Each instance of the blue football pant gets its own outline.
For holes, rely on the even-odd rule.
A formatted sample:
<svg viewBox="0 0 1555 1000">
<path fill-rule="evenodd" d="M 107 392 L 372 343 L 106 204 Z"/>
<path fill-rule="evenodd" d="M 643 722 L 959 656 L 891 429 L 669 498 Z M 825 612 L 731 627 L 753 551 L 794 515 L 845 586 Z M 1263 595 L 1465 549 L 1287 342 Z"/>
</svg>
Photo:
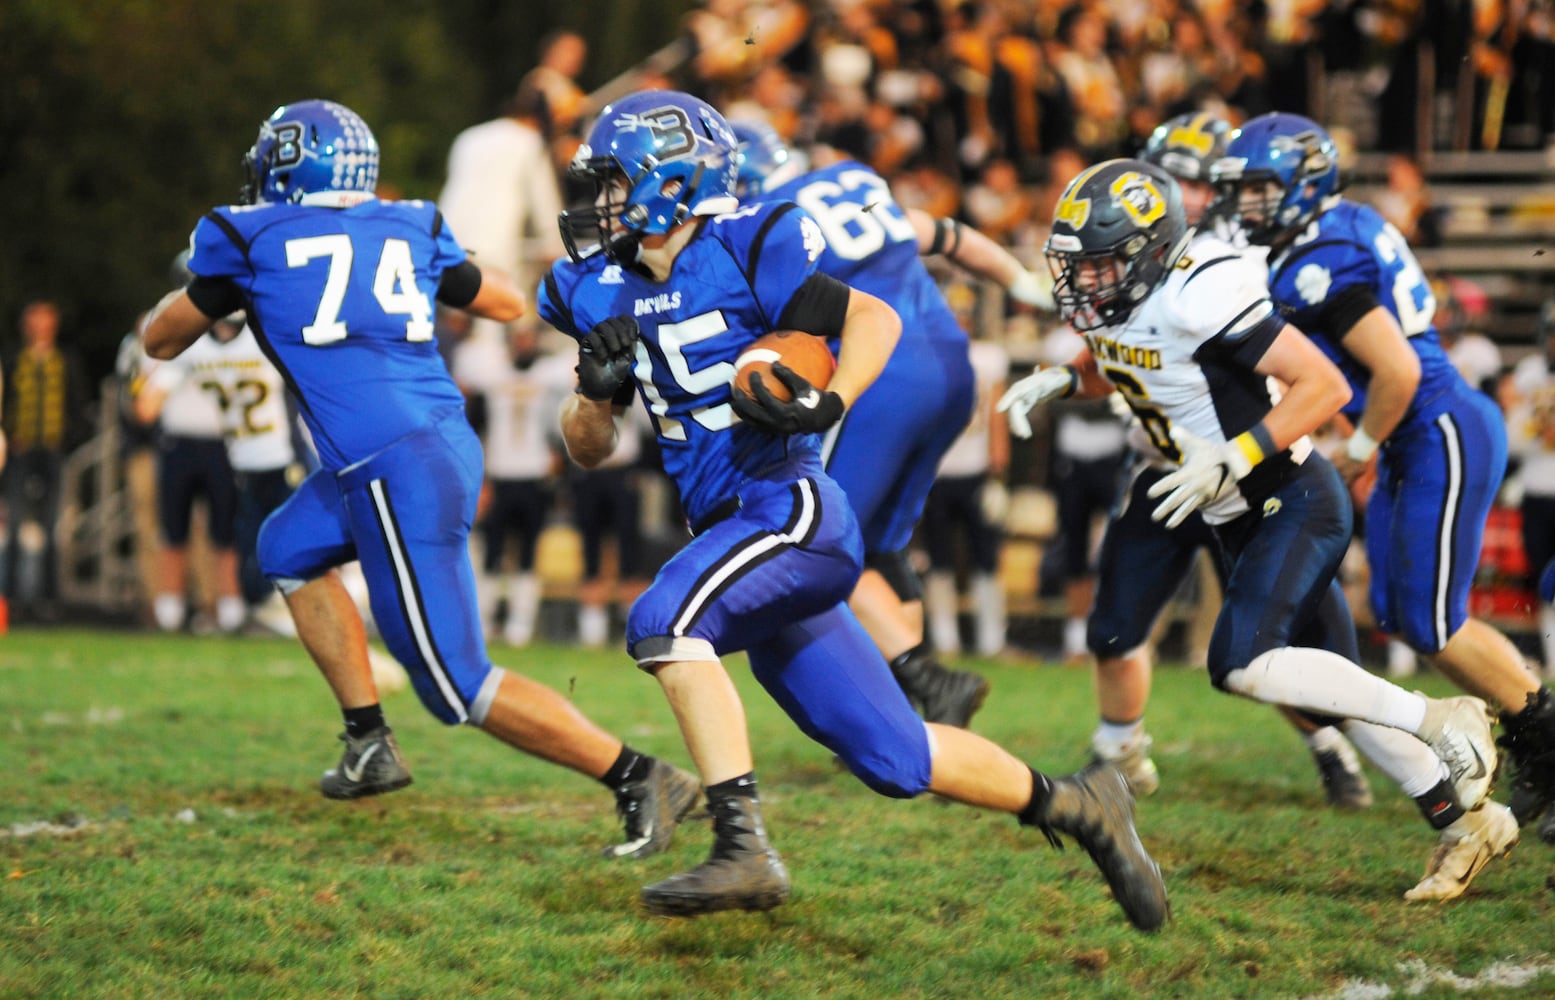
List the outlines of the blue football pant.
<svg viewBox="0 0 1555 1000">
<path fill-rule="evenodd" d="M 874 644 L 845 604 L 862 570 L 862 557 L 857 525 L 839 486 L 824 475 L 799 480 L 750 482 L 740 491 L 741 509 L 703 531 L 669 561 L 630 611 L 627 628 L 629 650 L 643 665 L 747 650 L 755 677 L 805 733 L 838 755 L 869 787 L 888 796 L 911 797 L 928 788 L 930 763 L 927 733 Z"/>
<path fill-rule="evenodd" d="M 339 565 L 359 558 L 366 577 L 375 624 L 391 653 L 403 664 L 422 703 L 439 719 L 450 724 L 465 722 L 491 670 L 480 622 L 468 542 L 482 477 L 482 455 L 478 439 L 460 412 L 433 427 L 408 435 L 370 459 L 339 475 L 323 470 L 314 472 L 264 524 L 259 538 L 259 558 L 266 575 L 286 589 L 288 581 L 308 581 Z"/>
<path fill-rule="evenodd" d="M 1377 482 L 1366 508 L 1366 548 L 1371 573 L 1370 598 L 1378 626 L 1424 654 L 1439 652 L 1468 618 L 1468 601 L 1481 550 L 1485 522 L 1503 478 L 1508 457 L 1504 420 L 1495 403 L 1478 390 L 1459 389 L 1453 407 L 1432 421 L 1403 426 L 1389 438 L 1377 462 Z"/>
<path fill-rule="evenodd" d="M 825 444 L 826 471 L 840 484 L 859 522 L 867 554 L 895 553 L 907 548 L 944 455 L 969 422 L 976 397 L 975 377 L 964 340 L 947 342 L 905 332 L 882 373 L 849 410 Z"/>
</svg>

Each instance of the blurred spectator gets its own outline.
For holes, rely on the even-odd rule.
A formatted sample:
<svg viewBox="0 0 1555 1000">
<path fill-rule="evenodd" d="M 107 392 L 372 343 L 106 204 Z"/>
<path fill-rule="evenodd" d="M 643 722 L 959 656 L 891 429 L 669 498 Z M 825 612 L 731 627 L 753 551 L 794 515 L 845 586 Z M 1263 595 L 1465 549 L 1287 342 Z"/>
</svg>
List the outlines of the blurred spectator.
<svg viewBox="0 0 1555 1000">
<path fill-rule="evenodd" d="M 1128 106 L 1122 82 L 1106 49 L 1108 25 L 1099 9 L 1080 3 L 1065 10 L 1058 20 L 1054 64 L 1065 83 L 1072 100 L 1076 119 L 1075 135 L 1078 149 L 1092 161 L 1125 154 L 1125 116 Z"/>
<path fill-rule="evenodd" d="M 145 356 L 137 330 L 146 317 L 143 313 L 121 341 L 115 364 L 124 489 L 133 528 L 134 557 L 141 590 L 140 616 L 144 624 L 153 624 L 151 601 L 158 588 L 158 533 L 156 471 L 156 441 L 159 430 L 157 422 L 147 424 L 136 418 L 133 401 L 143 387 L 148 370 L 156 364 Z"/>
<path fill-rule="evenodd" d="M 571 159 L 579 142 L 575 131 L 587 110 L 587 96 L 577 82 L 587 60 L 587 42 L 581 34 L 568 30 L 560 30 L 545 35 L 538 44 L 538 65 L 521 79 L 519 92 L 535 94 L 534 116 L 538 129 L 551 146 L 553 165 L 560 172 Z"/>
<path fill-rule="evenodd" d="M 925 578 L 924 606 L 930 638 L 937 652 L 949 656 L 959 655 L 962 649 L 959 621 L 957 542 L 965 554 L 965 572 L 974 611 L 975 650 L 979 656 L 996 657 L 1006 646 L 1007 622 L 1003 585 L 998 575 L 1004 516 L 1008 505 L 1004 479 L 1009 465 L 1010 443 L 1004 415 L 995 411 L 994 404 L 1002 394 L 1010 363 L 1007 351 L 992 340 L 974 339 L 968 347 L 979 393 L 970 424 L 943 457 L 920 522 L 920 538 L 928 554 L 930 568 Z M 962 298 L 973 298 L 971 290 L 961 286 Z M 951 289 L 946 298 L 959 305 Z M 965 316 L 971 304 L 957 312 Z"/>
<path fill-rule="evenodd" d="M 1048 482 L 1055 495 L 1059 530 L 1042 561 L 1043 592 L 1060 587 L 1064 597 L 1066 619 L 1063 634 L 1063 656 L 1068 663 L 1088 663 L 1087 622 L 1095 586 L 1095 529 L 1109 512 L 1117 491 L 1117 480 L 1126 456 L 1126 425 L 1106 399 L 1058 401 L 1050 405 L 1055 434 Z M 1054 329 L 1043 342 L 1043 363 L 1062 364 L 1075 357 L 1085 344 L 1068 325 Z"/>
<path fill-rule="evenodd" d="M 1030 237 L 1022 239 L 1022 231 L 1029 229 L 1035 218 L 1035 199 L 1022 185 L 1014 163 L 1008 159 L 998 158 L 989 161 L 982 171 L 980 179 L 966 190 L 964 208 L 966 217 L 979 230 L 1001 244 L 1008 246 L 1030 242 Z"/>
<path fill-rule="evenodd" d="M 570 386 L 572 359 L 570 354 L 542 355 L 539 337 L 532 327 L 515 327 L 508 338 L 509 361 L 470 401 L 470 417 L 482 437 L 490 499 L 482 517 L 484 551 L 477 591 L 481 598 L 483 622 L 509 646 L 528 646 L 536 633 L 542 594 L 536 563 L 539 539 L 552 509 L 562 459 L 553 439 L 556 431 L 558 364 Z M 492 623 L 500 592 L 504 592 L 506 610 L 500 633 Z M 512 564 L 508 562 L 510 542 L 516 550 Z"/>
<path fill-rule="evenodd" d="M 224 438 L 222 405 L 218 394 L 210 392 L 191 366 L 181 359 L 153 363 L 134 402 L 136 417 L 147 426 L 159 421 L 157 488 L 161 546 L 158 555 L 158 582 L 151 606 L 155 623 L 164 632 L 180 631 L 187 624 L 198 631 L 207 627 L 203 613 L 190 620 L 188 594 L 191 572 L 191 535 L 196 501 L 203 497 L 206 507 L 205 527 L 209 542 L 210 568 L 197 576 L 209 582 L 216 626 L 225 633 L 237 632 L 247 617 L 238 577 L 239 555 L 236 544 L 237 489 Z M 229 317 L 212 325 L 226 327 L 218 336 L 230 340 L 242 326 Z M 209 333 L 201 339 L 201 349 L 213 335 Z"/>
<path fill-rule="evenodd" d="M 1521 491 L 1522 541 L 1530 570 L 1535 577 L 1555 556 L 1555 382 L 1540 388 L 1508 414 L 1509 452 L 1520 462 L 1517 476 Z M 1545 678 L 1555 677 L 1555 607 L 1540 601 L 1538 622 L 1542 645 L 1542 660 Z"/>
<path fill-rule="evenodd" d="M 528 79 L 505 106 L 499 118 L 467 128 L 456 137 L 449 151 L 447 180 L 438 204 L 452 233 L 482 266 L 495 267 L 522 289 L 533 289 L 545 267 L 563 252 L 557 225 L 562 200 L 543 125 L 548 106 L 537 79 Z M 509 367 L 507 337 L 504 324 L 478 318 L 471 324 L 469 338 L 452 352 L 450 371 L 466 392 L 481 390 Z"/>
<path fill-rule="evenodd" d="M 760 68 L 779 60 L 803 41 L 810 27 L 810 14 L 806 7 L 795 0 L 704 0 L 704 5 L 688 14 L 685 24 L 695 46 L 691 70 L 714 105 L 728 104 Z"/>
<path fill-rule="evenodd" d="M 581 646 L 602 649 L 611 639 L 611 606 L 619 608 L 623 620 L 626 610 L 647 585 L 645 541 L 641 525 L 643 500 L 640 466 L 644 436 L 652 433 L 645 407 L 632 407 L 625 416 L 617 448 L 607 459 L 589 470 L 569 461 L 566 475 L 573 521 L 580 535 L 583 553 L 583 575 L 579 590 L 578 637 Z M 606 573 L 605 560 L 606 543 L 614 541 L 615 569 L 613 576 Z"/>
<path fill-rule="evenodd" d="M 1431 283 L 1438 307 L 1433 318 L 1440 341 L 1453 365 L 1469 384 L 1493 396 L 1503 367 L 1500 348 L 1480 330 L 1488 311 L 1490 301 L 1481 287 L 1466 279 L 1448 274 Z"/>
<path fill-rule="evenodd" d="M 1423 172 L 1412 156 L 1396 152 L 1387 157 L 1387 183 L 1385 189 L 1370 199 L 1372 204 L 1387 221 L 1396 227 L 1410 245 L 1430 247 L 1439 246 L 1442 240 L 1442 213 L 1433 205 Z"/>
<path fill-rule="evenodd" d="M 9 378 L 4 419 L 9 454 L 4 477 L 9 522 L 0 579 L 13 616 L 51 618 L 56 615 L 59 594 L 56 533 L 62 502 L 62 474 L 65 457 L 84 435 L 88 390 L 81 362 L 74 352 L 59 345 L 60 313 L 57 303 L 41 298 L 27 303 L 20 314 L 21 350 L 4 368 Z"/>
</svg>

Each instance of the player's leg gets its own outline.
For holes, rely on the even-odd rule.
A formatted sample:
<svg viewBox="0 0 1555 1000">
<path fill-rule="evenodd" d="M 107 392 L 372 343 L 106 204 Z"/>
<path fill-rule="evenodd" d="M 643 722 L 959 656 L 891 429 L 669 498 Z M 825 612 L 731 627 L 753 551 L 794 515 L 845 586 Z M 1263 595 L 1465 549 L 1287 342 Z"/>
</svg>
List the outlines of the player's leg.
<svg viewBox="0 0 1555 1000">
<path fill-rule="evenodd" d="M 1493 403 L 1474 392 L 1430 425 L 1393 444 L 1387 459 L 1390 469 L 1403 470 L 1389 480 L 1394 499 L 1390 557 L 1394 566 L 1411 566 L 1412 572 L 1393 574 L 1387 582 L 1399 632 L 1413 649 L 1431 657 L 1439 670 L 1462 689 L 1499 707 L 1505 732 L 1501 741 L 1513 765 L 1511 804 L 1520 824 L 1532 821 L 1555 800 L 1555 698 L 1527 668 L 1521 653 L 1504 635 L 1484 621 L 1468 617 L 1468 599 L 1480 553 L 1485 521 L 1499 485 L 1506 459 L 1505 426 Z"/>
<path fill-rule="evenodd" d="M 974 477 L 941 477 L 935 482 L 926 501 L 919 533 L 930 566 L 924 580 L 924 603 L 927 632 L 933 647 L 939 655 L 952 657 L 960 655 L 959 597 L 956 585 L 955 538 L 964 534 L 965 495 L 976 481 Z"/>
<path fill-rule="evenodd" d="M 539 538 L 545 526 L 551 504 L 551 494 L 547 483 L 542 480 L 521 480 L 511 484 L 515 490 L 512 526 L 515 530 L 517 545 L 516 573 L 509 579 L 508 598 L 508 616 L 503 629 L 503 640 L 510 646 L 523 647 L 533 639 L 538 622 L 542 593 L 536 565 Z"/>
<path fill-rule="evenodd" d="M 229 462 L 225 445 L 218 442 L 218 446 L 207 451 L 205 457 L 207 466 L 205 477 L 208 502 L 208 531 L 212 547 L 216 618 L 218 630 L 226 634 L 234 634 L 241 628 L 247 618 L 247 605 L 242 595 L 239 573 L 240 560 L 236 535 L 238 499 L 236 479 Z"/>
<path fill-rule="evenodd" d="M 166 633 L 183 629 L 187 613 L 188 548 L 192 512 L 198 481 L 199 468 L 187 439 L 166 437 L 159 447 L 157 469 L 157 511 L 160 544 L 157 557 L 158 575 L 157 591 L 152 602 L 153 616 L 158 628 Z"/>
<path fill-rule="evenodd" d="M 572 486 L 573 522 L 580 534 L 583 560 L 583 575 L 579 590 L 578 639 L 582 646 L 601 649 L 606 643 L 608 631 L 607 581 L 603 577 L 603 545 L 608 526 L 612 523 L 611 484 L 615 477 L 606 470 L 595 470 L 575 475 Z"/>
</svg>

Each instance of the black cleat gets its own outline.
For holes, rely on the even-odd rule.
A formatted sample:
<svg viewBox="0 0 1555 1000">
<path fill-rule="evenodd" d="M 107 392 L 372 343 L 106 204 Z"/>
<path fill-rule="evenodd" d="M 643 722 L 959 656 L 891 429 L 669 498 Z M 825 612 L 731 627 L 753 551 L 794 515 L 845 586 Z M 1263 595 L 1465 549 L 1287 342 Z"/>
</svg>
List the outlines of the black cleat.
<svg viewBox="0 0 1555 1000">
<path fill-rule="evenodd" d="M 946 668 L 937 662 L 925 646 L 921 645 L 892 661 L 891 668 L 901 687 L 915 707 L 920 709 L 925 721 L 965 729 L 986 698 L 991 686 L 987 679 L 973 672 Z"/>
<path fill-rule="evenodd" d="M 1511 791 L 1509 805 L 1519 824 L 1525 825 L 1539 819 L 1555 801 L 1555 699 L 1549 689 L 1541 687 L 1538 692 L 1530 694 L 1524 708 L 1516 714 L 1502 712 L 1503 735 L 1496 740 L 1511 762 Z"/>
<path fill-rule="evenodd" d="M 1106 879 L 1118 903 L 1134 926 L 1144 930 L 1157 930 L 1169 918 L 1169 906 L 1161 871 L 1141 843 L 1134 825 L 1134 801 L 1123 775 L 1113 766 L 1099 763 L 1067 777 L 1052 779 L 1051 793 L 1038 825 L 1055 847 L 1062 848 L 1059 832 L 1072 836 L 1088 853 Z"/>
<path fill-rule="evenodd" d="M 1373 804 L 1374 798 L 1368 781 L 1360 765 L 1353 748 L 1347 740 L 1333 748 L 1313 751 L 1313 756 L 1321 778 L 1329 804 L 1335 808 L 1354 811 L 1368 808 Z"/>
<path fill-rule="evenodd" d="M 321 794 L 330 799 L 347 800 L 391 792 L 409 786 L 413 779 L 401 755 L 391 729 L 386 726 L 379 726 L 358 739 L 342 733 L 339 738 L 347 745 L 339 766 L 325 772 L 320 782 Z"/>
<path fill-rule="evenodd" d="M 787 871 L 776 852 L 768 844 L 756 799 L 733 795 L 709 806 L 713 814 L 715 841 L 709 859 L 689 871 L 677 874 L 641 889 L 641 899 L 649 914 L 661 916 L 694 916 L 726 910 L 760 911 L 775 908 L 787 900 L 790 888 Z"/>
<path fill-rule="evenodd" d="M 655 758 L 643 780 L 623 784 L 615 789 L 617 813 L 624 823 L 625 842 L 605 848 L 602 855 L 609 858 L 644 858 L 664 851 L 671 841 L 676 827 L 696 806 L 700 793 L 700 783 L 695 776 Z"/>
</svg>

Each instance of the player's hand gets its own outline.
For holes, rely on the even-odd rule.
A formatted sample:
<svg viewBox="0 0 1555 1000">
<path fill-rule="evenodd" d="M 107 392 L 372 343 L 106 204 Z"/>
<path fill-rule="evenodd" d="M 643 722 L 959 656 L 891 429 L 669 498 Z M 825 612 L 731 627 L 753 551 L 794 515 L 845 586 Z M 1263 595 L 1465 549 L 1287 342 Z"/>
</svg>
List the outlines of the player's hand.
<svg viewBox="0 0 1555 1000">
<path fill-rule="evenodd" d="M 1252 469 L 1252 464 L 1236 443 L 1231 441 L 1214 444 L 1201 439 L 1179 426 L 1173 426 L 1170 435 L 1183 455 L 1181 466 L 1150 487 L 1147 495 L 1154 498 L 1166 495 L 1166 499 L 1152 511 L 1152 520 L 1164 521 L 1167 528 L 1177 528 L 1194 512 L 1221 497 Z"/>
<path fill-rule="evenodd" d="M 1358 461 L 1341 450 L 1333 456 L 1332 463 L 1346 485 L 1352 485 L 1368 472 L 1374 463 L 1374 459 L 1368 459 L 1364 461 Z"/>
<path fill-rule="evenodd" d="M 581 393 L 593 401 L 608 401 L 613 399 L 632 374 L 632 368 L 635 361 L 635 348 L 640 332 L 636 318 L 624 315 L 609 318 L 600 322 L 580 341 L 579 362 L 576 369 Z"/>
<path fill-rule="evenodd" d="M 792 394 L 792 400 L 779 400 L 766 385 L 760 372 L 750 376 L 750 396 L 737 392 L 733 393 L 732 404 L 735 411 L 745 423 L 769 433 L 784 435 L 824 432 L 839 420 L 845 408 L 842 398 L 835 392 L 819 390 L 801 376 L 780 362 L 775 362 L 769 370 Z"/>
<path fill-rule="evenodd" d="M 1054 283 L 1052 277 L 1043 271 L 1023 270 L 1007 288 L 1008 295 L 1019 303 L 1047 312 L 1056 312 L 1056 305 L 1052 291 Z"/>
<path fill-rule="evenodd" d="M 1028 439 L 1032 436 L 1032 429 L 1027 416 L 1028 411 L 1037 406 L 1055 399 L 1066 398 L 1074 394 L 1079 384 L 1078 372 L 1067 365 L 1038 370 L 1011 385 L 995 405 L 998 411 L 1007 413 L 1010 430 L 1019 438 Z"/>
</svg>

